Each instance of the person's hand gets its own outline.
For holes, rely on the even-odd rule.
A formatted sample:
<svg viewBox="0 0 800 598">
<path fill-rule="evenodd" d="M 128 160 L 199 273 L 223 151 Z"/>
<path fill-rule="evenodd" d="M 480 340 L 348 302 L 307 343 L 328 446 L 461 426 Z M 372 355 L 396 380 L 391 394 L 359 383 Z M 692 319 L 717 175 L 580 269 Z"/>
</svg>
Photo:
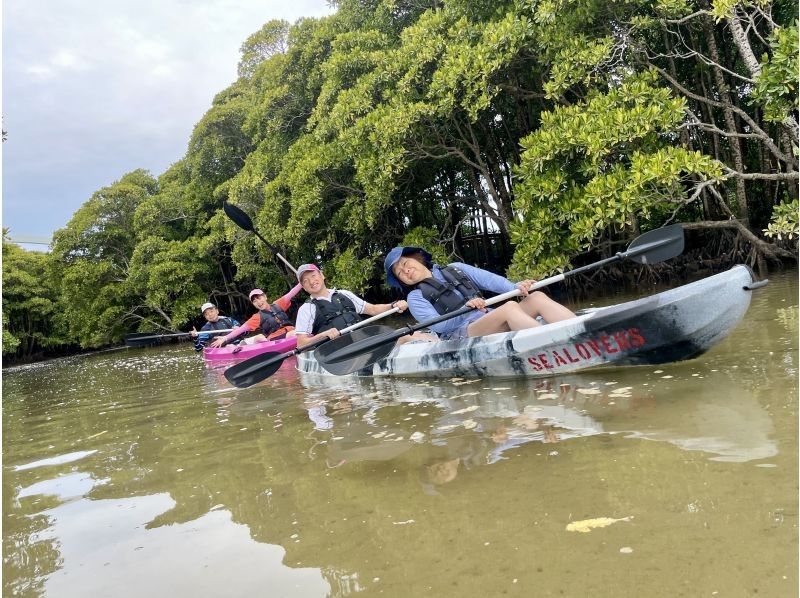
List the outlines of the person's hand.
<svg viewBox="0 0 800 598">
<path fill-rule="evenodd" d="M 475 297 L 467 301 L 465 305 L 469 307 L 474 308 L 478 310 L 485 311 L 486 307 L 486 302 L 484 298 L 480 297 Z"/>
<path fill-rule="evenodd" d="M 215 348 L 223 347 L 224 346 L 226 341 L 225 341 L 224 337 L 217 337 L 210 343 L 210 347 Z"/>
<path fill-rule="evenodd" d="M 194 338 L 196 338 L 199 334 L 195 327 L 194 326 L 190 332 L 190 335 Z"/>
<path fill-rule="evenodd" d="M 399 300 L 393 303 L 393 307 L 398 309 L 398 312 L 401 313 L 408 309 L 408 305 L 407 301 L 403 300 Z"/>
<path fill-rule="evenodd" d="M 321 333 L 329 339 L 332 340 L 340 336 L 340 333 L 338 329 L 333 328 L 328 330 Z"/>
<path fill-rule="evenodd" d="M 529 294 L 529 289 L 534 285 L 536 281 L 531 279 L 526 279 L 516 284 L 516 287 L 521 291 L 520 295 L 524 297 Z"/>
</svg>

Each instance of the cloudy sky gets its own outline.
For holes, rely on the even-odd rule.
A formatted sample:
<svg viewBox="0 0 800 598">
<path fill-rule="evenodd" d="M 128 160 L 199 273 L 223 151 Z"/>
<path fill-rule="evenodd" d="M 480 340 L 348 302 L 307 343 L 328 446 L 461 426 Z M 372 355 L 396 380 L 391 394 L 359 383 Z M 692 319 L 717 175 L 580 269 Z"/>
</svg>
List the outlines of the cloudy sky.
<svg viewBox="0 0 800 598">
<path fill-rule="evenodd" d="M 2 117 L 7 139 L 2 145 L 2 224 L 14 236 L 50 237 L 56 229 L 64 227 L 75 211 L 99 188 L 109 185 L 131 170 L 144 167 L 156 177 L 184 155 L 193 126 L 209 108 L 214 95 L 235 81 L 241 43 L 270 19 L 279 18 L 292 22 L 301 17 L 319 17 L 333 12 L 325 0 L 65 0 L 4 0 L 2 4 Z"/>
</svg>

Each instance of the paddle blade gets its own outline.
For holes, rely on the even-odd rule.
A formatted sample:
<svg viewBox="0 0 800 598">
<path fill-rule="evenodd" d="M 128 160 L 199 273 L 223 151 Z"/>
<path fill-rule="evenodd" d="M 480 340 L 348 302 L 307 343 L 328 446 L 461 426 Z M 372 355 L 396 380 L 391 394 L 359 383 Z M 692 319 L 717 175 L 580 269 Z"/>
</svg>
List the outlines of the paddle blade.
<svg viewBox="0 0 800 598">
<path fill-rule="evenodd" d="M 236 206 L 227 202 L 223 202 L 223 209 L 226 215 L 238 226 L 244 230 L 254 232 L 254 227 L 251 218 L 246 213 Z"/>
<path fill-rule="evenodd" d="M 680 255 L 684 248 L 684 231 L 681 224 L 675 224 L 644 233 L 636 238 L 621 257 L 643 264 L 654 264 Z"/>
<path fill-rule="evenodd" d="M 336 375 L 346 375 L 372 365 L 389 354 L 392 350 L 397 339 L 411 332 L 405 329 L 397 330 L 390 327 L 376 325 L 354 330 L 350 333 L 322 345 L 314 351 L 314 356 L 323 368 L 330 373 Z"/>
<path fill-rule="evenodd" d="M 245 388 L 253 385 L 269 377 L 279 370 L 285 359 L 295 354 L 296 350 L 283 353 L 268 352 L 258 355 L 226 369 L 224 373 L 225 378 L 233 385 L 239 388 Z"/>
</svg>

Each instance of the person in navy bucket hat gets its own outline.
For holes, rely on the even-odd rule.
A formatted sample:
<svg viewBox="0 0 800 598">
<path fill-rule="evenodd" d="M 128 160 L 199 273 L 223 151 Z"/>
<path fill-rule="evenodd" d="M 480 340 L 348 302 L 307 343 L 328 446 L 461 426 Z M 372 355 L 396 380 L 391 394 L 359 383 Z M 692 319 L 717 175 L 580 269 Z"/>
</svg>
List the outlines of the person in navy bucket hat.
<svg viewBox="0 0 800 598">
<path fill-rule="evenodd" d="M 433 263 L 431 254 L 420 247 L 400 246 L 392 249 L 383 260 L 387 283 L 393 287 L 401 289 L 406 297 L 411 314 L 419 322 L 430 320 L 465 306 L 473 307 L 474 311 L 435 324 L 430 327 L 442 340 L 452 340 L 531 328 L 540 325 L 536 318 L 541 317 L 545 322 L 550 323 L 575 317 L 573 312 L 539 291 L 529 292 L 534 280 L 524 280 L 516 284 L 503 277 L 483 269 L 457 262 L 442 266 Z M 500 294 L 516 289 L 520 289 L 521 302 L 509 301 L 494 309 L 488 309 L 480 292 L 485 291 Z"/>
<path fill-rule="evenodd" d="M 399 282 L 392 271 L 392 267 L 401 257 L 415 254 L 419 254 L 423 257 L 425 264 L 429 269 L 433 267 L 432 255 L 424 249 L 417 247 L 407 246 L 409 247 L 396 247 L 389 252 L 384 262 L 384 266 L 386 273 L 387 281 L 390 286 L 402 289 L 403 285 Z"/>
</svg>

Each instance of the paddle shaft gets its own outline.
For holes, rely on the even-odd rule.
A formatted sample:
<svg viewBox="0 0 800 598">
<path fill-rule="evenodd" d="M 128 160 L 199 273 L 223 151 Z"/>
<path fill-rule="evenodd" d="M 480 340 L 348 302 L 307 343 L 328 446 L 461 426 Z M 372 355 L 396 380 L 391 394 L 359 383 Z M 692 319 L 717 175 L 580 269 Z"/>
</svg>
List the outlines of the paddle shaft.
<svg viewBox="0 0 800 598">
<path fill-rule="evenodd" d="M 244 367 L 235 373 L 232 377 L 237 378 L 248 376 L 297 354 L 312 350 L 331 339 L 324 337 L 313 342 L 286 352 L 276 355 L 267 361 L 257 363 L 249 367 Z M 399 312 L 399 308 L 396 307 L 359 322 L 340 330 L 340 336 L 388 316 Z M 258 355 L 250 360 L 258 361 Z M 245 361 L 240 365 L 245 366 L 249 362 Z"/>
<path fill-rule="evenodd" d="M 338 362 L 358 356 L 384 344 L 395 341 L 402 337 L 439 323 L 469 313 L 477 308 L 465 306 L 454 311 L 420 323 L 407 325 L 395 332 L 360 341 L 350 347 L 343 348 L 336 359 L 329 360 Z M 624 252 L 619 252 L 613 256 L 536 282 L 528 290 L 532 291 L 562 281 L 567 277 L 600 267 L 613 262 L 634 258 L 676 242 L 674 238 L 668 238 L 657 241 L 637 245 Z M 486 307 L 522 294 L 519 289 L 514 289 L 485 301 Z"/>
<path fill-rule="evenodd" d="M 282 260 L 285 265 L 296 275 L 297 271 L 287 259 L 273 246 L 268 242 L 266 240 L 259 232 L 252 228 L 252 232 L 273 251 L 278 258 Z"/>
<path fill-rule="evenodd" d="M 255 229 L 251 218 L 242 210 L 236 206 L 224 201 L 223 208 L 226 215 L 238 226 L 244 230 L 254 233 L 278 258 L 282 260 L 285 265 L 296 275 L 297 271 L 285 257 Z"/>
<path fill-rule="evenodd" d="M 184 332 L 182 333 L 175 333 L 155 335 L 145 336 L 139 336 L 129 335 L 122 340 L 136 342 L 144 340 L 162 338 L 182 336 L 188 336 L 193 333 L 188 332 Z M 235 329 L 219 329 L 221 330 L 203 331 L 198 331 L 198 334 L 216 334 L 232 332 Z"/>
</svg>

